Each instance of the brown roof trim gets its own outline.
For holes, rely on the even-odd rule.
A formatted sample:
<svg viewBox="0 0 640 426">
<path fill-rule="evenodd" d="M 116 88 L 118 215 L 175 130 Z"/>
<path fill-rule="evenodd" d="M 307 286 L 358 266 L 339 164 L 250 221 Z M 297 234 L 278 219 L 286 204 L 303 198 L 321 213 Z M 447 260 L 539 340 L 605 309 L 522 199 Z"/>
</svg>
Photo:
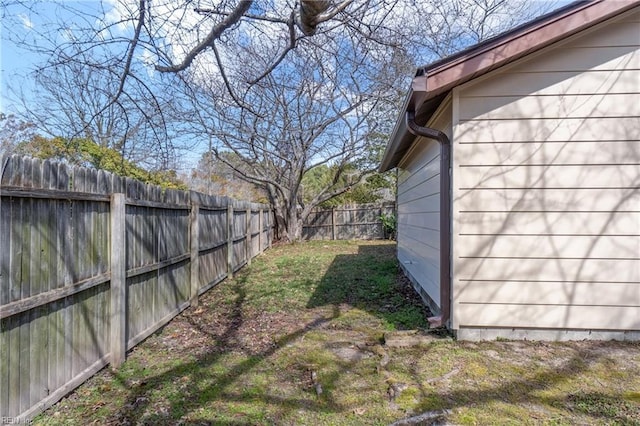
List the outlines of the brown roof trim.
<svg viewBox="0 0 640 426">
<path fill-rule="evenodd" d="M 495 37 L 480 43 L 454 55 L 418 69 L 405 103 L 405 107 L 401 113 L 388 145 L 379 170 L 385 171 L 397 166 L 413 139 L 403 124 L 405 111 L 415 111 L 418 124 L 424 125 L 438 106 L 433 101 L 453 88 L 499 67 L 507 64 L 579 32 L 639 6 L 640 0 L 597 0 L 576 2 Z"/>
<path fill-rule="evenodd" d="M 485 43 L 481 43 L 448 61 L 428 66 L 421 69 L 423 75 L 415 78 L 413 84 L 414 91 L 426 91 L 434 96 L 473 78 L 480 74 L 517 59 L 619 14 L 640 4 L 638 1 L 610 0 L 601 0 L 590 2 L 579 2 L 569 9 L 561 9 L 559 13 L 546 14 L 546 19 L 537 19 L 527 25 L 508 32 Z"/>
</svg>

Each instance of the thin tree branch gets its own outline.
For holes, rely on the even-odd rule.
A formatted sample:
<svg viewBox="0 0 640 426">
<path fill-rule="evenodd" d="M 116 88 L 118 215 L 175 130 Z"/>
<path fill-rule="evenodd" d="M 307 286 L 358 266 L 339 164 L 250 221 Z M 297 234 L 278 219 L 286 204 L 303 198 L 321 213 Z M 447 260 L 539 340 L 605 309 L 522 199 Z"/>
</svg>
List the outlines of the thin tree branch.
<svg viewBox="0 0 640 426">
<path fill-rule="evenodd" d="M 190 51 L 187 54 L 181 63 L 169 66 L 164 66 L 156 65 L 155 69 L 160 72 L 171 72 L 175 73 L 184 70 L 189 67 L 197 55 L 209 47 L 214 48 L 214 43 L 221 35 L 225 31 L 237 23 L 248 10 L 252 4 L 254 0 L 242 0 L 239 4 L 224 20 L 214 27 L 211 30 L 205 39 L 204 39 Z"/>
<path fill-rule="evenodd" d="M 214 42 L 211 47 L 212 47 L 217 64 L 224 83 L 227 90 L 230 95 L 235 103 L 241 108 L 245 109 L 249 111 L 253 114 L 259 117 L 264 117 L 254 110 L 251 106 L 247 104 L 243 101 L 238 98 L 233 89 L 227 76 L 218 51 Z"/>
<path fill-rule="evenodd" d="M 140 12 L 133 37 L 130 44 L 127 54 L 125 65 L 121 74 L 117 90 L 112 100 L 106 104 L 103 108 L 94 114 L 88 121 L 83 131 L 88 127 L 89 123 L 93 122 L 97 117 L 103 113 L 109 108 L 118 102 L 120 97 L 123 93 L 127 77 L 130 75 L 131 66 L 136 48 L 137 46 L 144 23 L 146 6 L 146 0 L 139 0 L 139 10 Z"/>
<path fill-rule="evenodd" d="M 346 0 L 342 2 L 342 3 L 335 7 L 327 13 L 320 14 L 315 17 L 311 23 L 315 26 L 332 19 L 341 12 L 345 10 L 354 0 Z"/>
<path fill-rule="evenodd" d="M 295 48 L 298 40 L 295 33 L 294 14 L 292 11 L 291 17 L 287 22 L 289 33 L 289 42 L 287 46 L 274 62 L 258 77 L 248 82 L 249 85 L 253 85 L 257 83 L 263 79 L 273 71 L 285 58 L 289 52 Z"/>
<path fill-rule="evenodd" d="M 260 21 L 275 23 L 287 24 L 289 20 L 281 18 L 269 16 L 258 15 L 246 13 L 241 17 L 245 18 Z M 231 13 L 208 8 L 193 8 L 196 13 L 208 15 L 217 15 L 224 16 L 228 17 Z"/>
</svg>

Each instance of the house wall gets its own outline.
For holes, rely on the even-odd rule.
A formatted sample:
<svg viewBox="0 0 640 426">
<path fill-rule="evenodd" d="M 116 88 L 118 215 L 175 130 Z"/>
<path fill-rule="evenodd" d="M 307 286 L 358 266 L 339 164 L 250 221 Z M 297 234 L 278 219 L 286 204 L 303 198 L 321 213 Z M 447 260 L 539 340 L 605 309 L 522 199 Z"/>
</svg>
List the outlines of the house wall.
<svg viewBox="0 0 640 426">
<path fill-rule="evenodd" d="M 640 330 L 640 101 L 640 13 L 636 12 L 538 53 L 503 70 L 497 70 L 453 91 L 453 189 L 452 326 L 461 338 L 514 336 L 526 329 L 538 329 L 529 336 L 558 338 L 538 330 Z"/>
<path fill-rule="evenodd" d="M 440 147 L 437 141 L 419 137 L 398 166 L 398 227 L 397 234 L 399 262 L 416 287 L 418 291 L 434 311 L 438 311 L 440 307 Z M 451 135 L 451 100 L 446 100 L 428 125 Z"/>
</svg>

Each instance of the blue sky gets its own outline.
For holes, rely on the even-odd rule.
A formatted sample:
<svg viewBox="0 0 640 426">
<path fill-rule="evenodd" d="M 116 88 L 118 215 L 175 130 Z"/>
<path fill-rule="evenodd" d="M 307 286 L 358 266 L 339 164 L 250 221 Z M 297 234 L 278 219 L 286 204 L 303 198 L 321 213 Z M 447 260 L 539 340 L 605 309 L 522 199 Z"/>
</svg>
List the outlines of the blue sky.
<svg viewBox="0 0 640 426">
<path fill-rule="evenodd" d="M 89 14 L 96 18 L 104 18 L 105 12 L 101 8 L 110 8 L 109 1 L 103 2 L 92 0 L 69 0 L 62 2 L 64 7 L 56 6 L 45 0 L 34 0 L 26 3 L 28 7 L 17 5 L 9 6 L 0 10 L 2 17 L 0 25 L 0 111 L 5 113 L 14 111 L 20 108 L 16 100 L 16 91 L 22 91 L 28 99 L 32 95 L 33 85 L 28 75 L 36 66 L 46 60 L 46 56 L 22 48 L 17 41 L 23 38 L 41 43 L 51 43 L 53 38 L 61 39 L 62 34 L 51 32 L 47 25 L 55 25 L 59 22 L 64 22 L 72 26 L 74 21 L 78 20 L 80 15 Z M 559 7 L 568 3 L 568 0 L 552 1 L 554 7 Z M 83 13 L 73 13 L 78 11 Z M 46 37 L 41 36 L 46 33 Z"/>
<path fill-rule="evenodd" d="M 64 34 L 58 29 L 59 23 L 63 22 L 70 27 L 84 16 L 85 21 L 77 25 L 81 27 L 88 27 L 87 23 L 94 24 L 88 20 L 104 19 L 110 8 L 108 0 L 99 1 L 93 0 L 68 0 L 61 2 L 63 6 L 56 5 L 46 0 L 33 0 L 24 2 L 28 7 L 16 5 L 0 8 L 0 15 L 2 19 L 0 23 L 0 113 L 19 113 L 22 108 L 19 99 L 21 92 L 28 101 L 34 98 L 34 85 L 30 73 L 49 58 L 45 55 L 37 53 L 20 45 L 22 40 L 27 40 L 30 44 L 37 43 L 50 48 L 64 39 Z M 191 152 L 187 156 L 189 162 L 196 162 L 199 157 L 199 153 Z M 559 7 L 569 2 L 565 0 L 552 0 L 553 7 Z"/>
<path fill-rule="evenodd" d="M 79 14 L 73 11 L 89 12 L 94 15 L 104 15 L 100 9 L 100 2 L 94 1 L 77 1 L 72 0 L 64 2 L 64 7 L 60 7 L 46 1 L 40 1 L 26 2 L 29 8 L 18 5 L 11 5 L 2 10 L 2 20 L 0 24 L 0 112 L 8 113 L 21 108 L 16 100 L 17 92 L 22 91 L 28 99 L 34 88 L 29 75 L 37 66 L 47 60 L 47 56 L 34 52 L 23 45 L 20 40 L 25 40 L 29 43 L 37 43 L 43 46 L 51 46 L 52 38 L 62 39 L 62 34 L 53 32 L 49 26 L 56 26 L 58 22 L 65 22 L 71 26 L 78 18 Z"/>
<path fill-rule="evenodd" d="M 40 59 L 38 55 L 30 54 L 21 49 L 14 43 L 4 39 L 4 35 L 7 31 L 7 28 L 2 28 L 0 48 L 0 81 L 1 85 L 0 98 L 0 111 L 5 113 L 16 108 L 10 100 L 10 87 L 15 87 L 16 82 L 20 79 L 24 90 L 29 93 L 33 86 L 29 84 L 29 79 L 26 77 L 30 69 L 32 69 Z"/>
</svg>

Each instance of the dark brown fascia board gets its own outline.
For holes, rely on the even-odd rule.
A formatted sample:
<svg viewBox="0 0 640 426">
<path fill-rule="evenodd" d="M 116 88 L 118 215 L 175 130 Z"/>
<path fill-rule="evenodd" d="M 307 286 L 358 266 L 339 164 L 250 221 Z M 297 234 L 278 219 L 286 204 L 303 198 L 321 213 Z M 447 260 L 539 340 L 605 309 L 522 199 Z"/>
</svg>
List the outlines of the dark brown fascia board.
<svg viewBox="0 0 640 426">
<path fill-rule="evenodd" d="M 437 99 L 442 100 L 451 89 L 499 67 L 514 61 L 599 23 L 639 6 L 640 0 L 599 0 L 573 3 L 566 7 L 491 39 L 469 48 L 452 56 L 418 69 L 402 109 L 379 169 L 382 172 L 396 167 L 415 137 L 409 133 L 404 125 L 404 115 L 409 109 L 416 112 L 416 122 L 422 126 L 428 121 L 429 117 L 437 108 L 432 100 Z"/>
<path fill-rule="evenodd" d="M 510 31 L 492 40 L 486 44 L 482 43 L 473 48 L 467 50 L 465 54 L 455 56 L 452 60 L 431 65 L 420 70 L 422 74 L 413 79 L 412 88 L 414 92 L 426 92 L 428 97 L 432 97 L 450 89 L 498 67 L 514 61 L 528 54 L 543 48 L 633 8 L 639 5 L 640 1 L 618 0 L 601 0 L 592 2 L 580 3 L 575 7 L 558 14 L 553 14 L 546 19 L 533 21 L 533 25 L 528 25 L 518 31 Z"/>
<path fill-rule="evenodd" d="M 574 12 L 580 8 L 585 7 L 592 3 L 599 2 L 603 0 L 578 0 L 538 17 L 533 20 L 525 22 L 509 30 L 484 40 L 478 43 L 446 57 L 440 59 L 418 68 L 415 75 L 417 77 L 432 71 L 448 65 L 468 56 L 474 52 L 478 52 L 483 49 L 485 50 L 493 46 L 512 35 L 530 31 L 538 26 L 543 22 L 547 22 L 565 15 L 569 12 Z"/>
</svg>

